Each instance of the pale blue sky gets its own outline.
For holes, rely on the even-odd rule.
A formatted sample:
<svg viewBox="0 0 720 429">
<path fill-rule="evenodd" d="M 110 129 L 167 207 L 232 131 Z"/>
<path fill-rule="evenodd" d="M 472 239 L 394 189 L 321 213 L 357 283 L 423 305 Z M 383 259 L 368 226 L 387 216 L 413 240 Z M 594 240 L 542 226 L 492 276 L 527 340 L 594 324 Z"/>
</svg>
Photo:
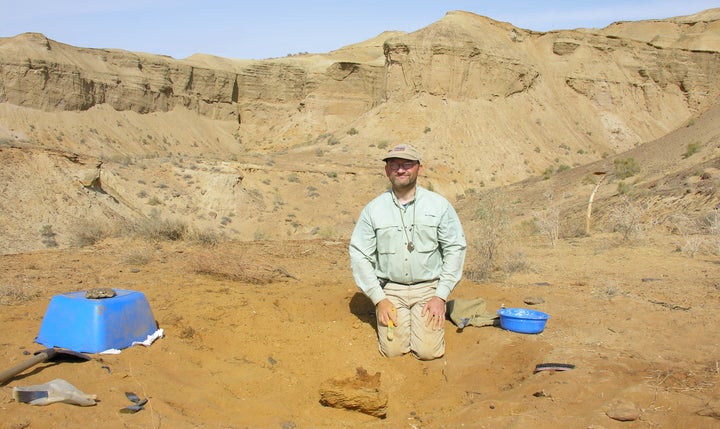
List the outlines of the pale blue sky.
<svg viewBox="0 0 720 429">
<path fill-rule="evenodd" d="M 258 59 L 284 56 L 301 52 L 323 53 L 372 38 L 384 31 L 395 30 L 410 32 L 420 29 L 442 18 L 448 10 L 463 10 L 510 23 L 518 27 L 539 31 L 585 27 L 601 28 L 618 21 L 664 18 L 692 14 L 707 9 L 720 7 L 720 0 L 409 0 L 114 0 L 0 0 L 0 37 L 9 37 L 25 32 L 37 32 L 57 41 L 80 47 L 113 48 L 167 55 L 180 59 L 196 53 L 205 53 L 229 58 Z"/>
</svg>

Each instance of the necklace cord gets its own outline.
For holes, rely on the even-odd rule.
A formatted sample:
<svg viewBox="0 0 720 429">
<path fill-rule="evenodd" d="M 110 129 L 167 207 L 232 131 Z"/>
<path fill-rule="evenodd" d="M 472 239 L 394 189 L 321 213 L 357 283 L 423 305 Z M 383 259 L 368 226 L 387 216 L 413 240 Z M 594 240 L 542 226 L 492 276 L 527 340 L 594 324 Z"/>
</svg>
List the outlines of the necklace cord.
<svg viewBox="0 0 720 429">
<path fill-rule="evenodd" d="M 411 252 L 414 250 L 414 246 L 413 242 L 414 240 L 415 224 L 416 204 L 416 200 L 411 201 L 413 208 L 413 217 L 411 227 L 411 236 L 408 236 L 407 228 L 404 219 L 403 209 L 400 207 L 398 207 L 400 214 L 401 221 L 404 233 L 407 241 L 408 241 L 407 246 L 408 251 Z"/>
</svg>

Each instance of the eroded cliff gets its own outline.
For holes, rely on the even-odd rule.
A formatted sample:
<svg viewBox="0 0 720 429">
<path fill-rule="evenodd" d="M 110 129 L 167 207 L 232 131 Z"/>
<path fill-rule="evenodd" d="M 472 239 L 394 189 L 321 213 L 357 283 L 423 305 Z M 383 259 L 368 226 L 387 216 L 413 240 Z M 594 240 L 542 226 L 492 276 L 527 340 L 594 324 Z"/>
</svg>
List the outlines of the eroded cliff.
<svg viewBox="0 0 720 429">
<path fill-rule="evenodd" d="M 0 40 L 0 140 L 9 149 L 0 152 L 7 167 L 2 220 L 11 227 L 0 245 L 17 250 L 40 245 L 39 231 L 46 225 L 54 226 L 60 245 L 72 245 L 73 230 L 88 219 L 127 223 L 139 218 L 174 217 L 201 229 L 240 239 L 347 235 L 361 204 L 385 185 L 376 155 L 389 145 L 408 141 L 421 148 L 427 165 L 424 183 L 453 200 L 482 189 L 516 183 L 540 174 L 589 164 L 666 135 L 716 104 L 720 90 L 720 8 L 690 16 L 650 21 L 616 23 L 604 29 L 580 29 L 537 33 L 459 10 L 414 33 L 390 33 L 328 53 L 249 61 L 198 55 L 185 59 L 110 49 L 88 49 L 69 46 L 34 33 Z M 73 177 L 100 177 L 99 188 Z M 68 159 L 84 159 L 82 166 Z M 25 245 L 23 236 L 36 240 Z"/>
</svg>

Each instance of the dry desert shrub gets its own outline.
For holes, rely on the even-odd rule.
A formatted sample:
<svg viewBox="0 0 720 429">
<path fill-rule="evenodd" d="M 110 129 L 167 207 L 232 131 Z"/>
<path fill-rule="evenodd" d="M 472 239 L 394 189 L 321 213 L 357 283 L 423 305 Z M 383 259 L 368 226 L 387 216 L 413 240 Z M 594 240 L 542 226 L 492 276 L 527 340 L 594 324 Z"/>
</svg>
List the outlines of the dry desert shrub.
<svg viewBox="0 0 720 429">
<path fill-rule="evenodd" d="M 504 265 L 504 269 L 505 273 L 509 274 L 529 272 L 532 268 L 526 257 L 524 253 L 520 251 L 516 251 L 507 257 Z"/>
<path fill-rule="evenodd" d="M 278 281 L 284 281 L 290 278 L 296 278 L 281 267 L 275 267 L 259 262 L 246 260 L 242 255 L 231 255 L 218 252 L 210 252 L 202 251 L 193 255 L 191 262 L 192 269 L 196 273 L 211 276 L 217 278 L 253 284 L 266 284 Z"/>
<path fill-rule="evenodd" d="M 42 237 L 42 242 L 45 246 L 49 248 L 53 248 L 58 247 L 58 242 L 57 244 L 56 238 L 57 234 L 53 230 L 51 225 L 46 224 L 40 229 L 40 233 Z"/>
<path fill-rule="evenodd" d="M 678 250 L 683 254 L 688 255 L 692 258 L 700 251 L 705 241 L 703 237 L 692 235 L 684 236 L 684 242 L 680 245 Z"/>
<path fill-rule="evenodd" d="M 548 238 L 552 247 L 555 247 L 560 234 L 560 210 L 556 207 L 549 207 L 541 211 L 535 213 L 534 220 L 539 232 Z"/>
<path fill-rule="evenodd" d="M 555 247 L 560 234 L 560 208 L 553 204 L 554 195 L 553 195 L 552 191 L 547 191 L 544 195 L 547 201 L 547 205 L 543 210 L 535 212 L 534 217 L 534 222 L 539 232 L 547 237 L 550 241 L 551 246 Z"/>
<path fill-rule="evenodd" d="M 704 246 L 707 240 L 702 234 L 704 233 L 706 228 L 703 224 L 703 221 L 692 217 L 685 213 L 675 213 L 668 219 L 672 226 L 672 231 L 677 234 L 682 236 L 682 242 L 676 246 L 678 251 L 693 258 Z M 712 230 L 711 226 L 706 229 Z"/>
<path fill-rule="evenodd" d="M 91 246 L 107 238 L 123 236 L 137 238 L 155 243 L 161 241 L 191 241 L 206 245 L 215 245 L 221 241 L 219 235 L 211 231 L 192 230 L 185 221 L 161 217 L 158 211 L 153 211 L 149 217 L 145 217 L 132 221 L 120 220 L 114 224 L 108 219 L 91 218 L 87 219 L 78 219 L 71 228 L 70 232 L 72 244 L 78 246 Z M 132 253 L 127 255 L 127 259 L 135 261 L 130 263 L 137 263 L 147 259 L 147 250 L 134 249 Z"/>
<path fill-rule="evenodd" d="M 712 251 L 716 255 L 720 256 L 720 209 L 714 209 L 707 215 L 706 219 L 706 223 L 709 235 L 709 239 Z"/>
<path fill-rule="evenodd" d="M 87 219 L 78 219 L 70 229 L 71 241 L 72 244 L 80 247 L 93 245 L 107 238 L 112 237 L 117 235 L 117 229 L 104 220 L 93 218 L 89 218 Z"/>
<path fill-rule="evenodd" d="M 595 291 L 593 293 L 595 296 L 601 299 L 610 300 L 615 297 L 625 295 L 625 294 L 616 280 L 606 280 L 606 284 Z"/>
<path fill-rule="evenodd" d="M 179 241 L 188 238 L 189 229 L 187 223 L 179 220 L 160 217 L 157 212 L 153 212 L 150 217 L 140 219 L 132 226 L 132 235 L 147 239 L 153 241 Z"/>
<path fill-rule="evenodd" d="M 611 223 L 613 231 L 620 232 L 623 241 L 627 241 L 638 236 L 645 231 L 646 226 L 644 220 L 647 210 L 643 205 L 632 200 L 626 196 L 622 196 L 620 203 L 614 206 L 609 213 L 609 219 Z"/>
<path fill-rule="evenodd" d="M 39 295 L 38 291 L 34 290 L 34 287 L 26 285 L 21 286 L 15 285 L 0 285 L 0 305 L 15 305 L 24 303 L 36 299 Z"/>
<path fill-rule="evenodd" d="M 613 161 L 614 168 L 615 172 L 615 176 L 621 180 L 631 177 L 638 173 L 641 170 L 634 158 L 630 157 L 628 158 L 618 158 Z"/>
<path fill-rule="evenodd" d="M 126 250 L 122 258 L 122 263 L 129 265 L 146 265 L 152 260 L 154 252 L 152 248 L 146 245 L 137 247 L 133 247 Z"/>
<path fill-rule="evenodd" d="M 195 230 L 191 232 L 192 241 L 193 241 L 202 245 L 211 246 L 215 246 L 223 239 L 216 233 L 208 230 L 200 231 Z"/>
<path fill-rule="evenodd" d="M 480 196 L 474 219 L 477 225 L 476 237 L 471 248 L 476 249 L 477 253 L 470 258 L 465 274 L 470 280 L 477 281 L 486 280 L 495 268 L 501 246 L 506 241 L 509 224 L 509 210 L 506 203 L 507 198 L 498 191 L 495 190 Z"/>
</svg>

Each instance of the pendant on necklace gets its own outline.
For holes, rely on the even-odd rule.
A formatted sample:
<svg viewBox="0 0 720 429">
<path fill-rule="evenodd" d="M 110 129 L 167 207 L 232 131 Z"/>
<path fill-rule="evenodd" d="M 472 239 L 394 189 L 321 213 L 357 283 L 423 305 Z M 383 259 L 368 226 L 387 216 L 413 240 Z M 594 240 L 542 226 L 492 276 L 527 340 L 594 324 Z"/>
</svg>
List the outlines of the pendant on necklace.
<svg viewBox="0 0 720 429">
<path fill-rule="evenodd" d="M 407 249 L 410 253 L 411 252 L 414 250 L 414 246 L 412 242 L 409 242 L 407 245 Z"/>
</svg>

